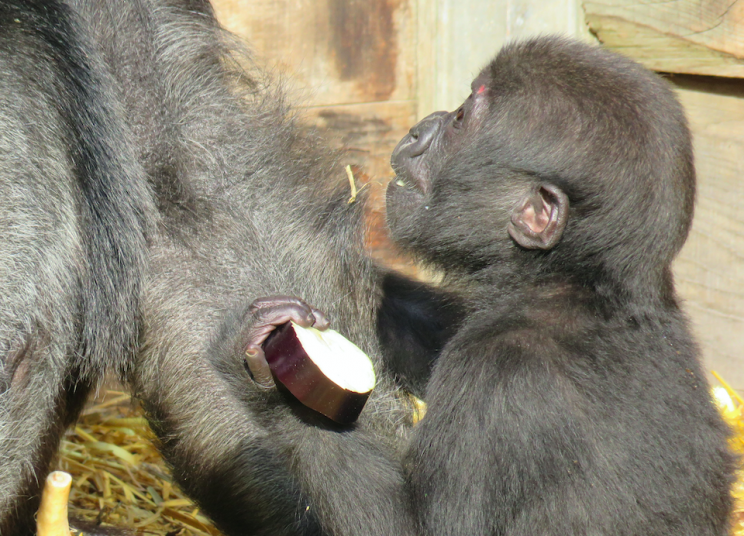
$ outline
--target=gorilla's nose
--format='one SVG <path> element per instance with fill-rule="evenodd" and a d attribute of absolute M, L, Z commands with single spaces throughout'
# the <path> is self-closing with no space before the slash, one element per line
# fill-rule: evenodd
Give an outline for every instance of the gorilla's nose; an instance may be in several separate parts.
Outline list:
<path fill-rule="evenodd" d="M 427 116 L 411 128 L 407 136 L 403 138 L 396 148 L 393 154 L 393 158 L 399 157 L 405 157 L 412 158 L 425 153 L 436 136 L 441 126 L 443 117 L 447 115 L 447 112 L 441 111 Z"/>

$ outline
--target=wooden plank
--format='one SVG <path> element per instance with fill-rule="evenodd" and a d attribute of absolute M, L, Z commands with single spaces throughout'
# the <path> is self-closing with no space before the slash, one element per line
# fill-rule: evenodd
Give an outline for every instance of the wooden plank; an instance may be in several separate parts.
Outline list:
<path fill-rule="evenodd" d="M 579 10 L 579 4 L 574 0 L 508 0 L 507 21 L 506 35 L 507 39 L 518 39 L 540 35 L 559 34 L 572 36 L 578 34 Z"/>
<path fill-rule="evenodd" d="M 587 23 L 591 32 L 605 45 L 633 58 L 655 71 L 736 77 L 744 77 L 744 0 L 675 0 L 664 2 L 654 2 L 630 0 L 590 0 L 583 3 Z"/>
<path fill-rule="evenodd" d="M 578 3 L 574 0 L 419 0 L 419 45 L 418 60 L 422 62 L 420 66 L 418 96 L 420 101 L 419 119 L 436 110 L 453 110 L 468 96 L 470 82 L 508 40 L 548 34 L 578 35 L 579 26 Z"/>
<path fill-rule="evenodd" d="M 213 0 L 217 17 L 226 28 L 248 41 L 270 67 L 286 74 L 295 85 L 309 92 L 309 105 L 328 105 L 414 99 L 416 38 L 415 0 Z"/>
<path fill-rule="evenodd" d="M 435 40 L 432 44 L 435 48 L 435 110 L 454 110 L 466 99 L 470 92 L 470 83 L 504 43 L 508 36 L 507 13 L 510 0 L 494 0 L 487 2 L 480 0 L 438 0 L 436 33 Z"/>
<path fill-rule="evenodd" d="M 437 36 L 438 0 L 418 0 L 417 5 L 417 22 L 418 26 L 417 37 L 417 73 L 416 82 L 417 118 L 422 119 L 437 109 L 438 104 L 436 100 L 437 76 L 436 62 L 437 56 Z"/>
<path fill-rule="evenodd" d="M 675 264 L 675 276 L 685 309 L 692 319 L 694 329 L 702 347 L 706 366 L 718 372 L 737 389 L 744 392 L 744 210 L 744 112 L 744 83 L 737 81 L 695 79 L 694 77 L 673 77 L 679 88 L 679 97 L 686 109 L 694 135 L 698 181 L 698 192 L 695 217 L 690 237 Z"/>

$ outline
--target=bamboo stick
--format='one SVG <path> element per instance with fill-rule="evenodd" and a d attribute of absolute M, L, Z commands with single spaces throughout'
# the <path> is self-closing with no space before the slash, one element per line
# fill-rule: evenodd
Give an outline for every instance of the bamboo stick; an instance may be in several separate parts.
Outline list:
<path fill-rule="evenodd" d="M 72 479 L 70 474 L 60 471 L 54 471 L 47 476 L 37 516 L 37 536 L 70 536 L 68 517 L 68 502 Z"/>

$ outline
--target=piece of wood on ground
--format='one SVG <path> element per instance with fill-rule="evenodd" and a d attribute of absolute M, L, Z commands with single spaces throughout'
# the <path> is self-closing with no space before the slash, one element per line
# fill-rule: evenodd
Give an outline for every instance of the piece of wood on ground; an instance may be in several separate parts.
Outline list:
<path fill-rule="evenodd" d="M 37 515 L 37 536 L 70 536 L 68 517 L 68 502 L 72 480 L 71 475 L 61 471 L 54 471 L 49 474 L 45 482 L 40 505 Z"/>

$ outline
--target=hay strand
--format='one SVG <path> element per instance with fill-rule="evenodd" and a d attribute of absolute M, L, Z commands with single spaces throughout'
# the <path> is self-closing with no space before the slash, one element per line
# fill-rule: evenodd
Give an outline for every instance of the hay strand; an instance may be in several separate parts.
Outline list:
<path fill-rule="evenodd" d="M 729 426 L 732 432 L 730 440 L 730 447 L 739 458 L 740 463 L 736 481 L 732 491 L 735 503 L 732 521 L 731 536 L 744 536 L 744 466 L 741 465 L 744 460 L 744 399 L 714 371 L 710 371 L 722 386 L 713 388 L 713 398 L 724 420 Z"/>
<path fill-rule="evenodd" d="M 70 516 L 102 527 L 111 526 L 127 529 L 137 534 L 180 536 L 220 536 L 219 532 L 204 516 L 200 515 L 197 506 L 173 483 L 168 469 L 154 446 L 155 439 L 140 408 L 126 393 L 110 390 L 93 401 L 85 411 L 74 428 L 67 432 L 61 444 L 57 466 L 72 475 L 72 488 L 70 492 Z"/>

